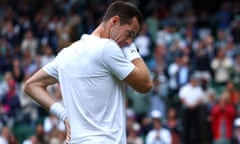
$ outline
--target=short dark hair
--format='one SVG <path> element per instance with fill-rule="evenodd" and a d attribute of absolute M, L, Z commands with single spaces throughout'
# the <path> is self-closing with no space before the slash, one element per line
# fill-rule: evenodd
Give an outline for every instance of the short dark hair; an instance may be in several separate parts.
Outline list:
<path fill-rule="evenodd" d="M 136 17 L 140 25 L 142 22 L 143 18 L 142 14 L 138 8 L 133 4 L 129 2 L 120 1 L 116 1 L 112 3 L 111 3 L 105 13 L 102 20 L 104 22 L 108 21 L 111 17 L 116 16 L 116 15 L 120 17 L 120 23 L 121 25 L 126 24 L 130 24 L 132 22 L 132 18 L 135 17 Z"/>

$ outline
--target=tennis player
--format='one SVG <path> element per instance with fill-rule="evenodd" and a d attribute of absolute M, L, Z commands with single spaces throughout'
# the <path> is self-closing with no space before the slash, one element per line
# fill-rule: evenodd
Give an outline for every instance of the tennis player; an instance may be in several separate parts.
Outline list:
<path fill-rule="evenodd" d="M 125 99 L 124 84 L 127 84 L 137 91 L 143 93 L 149 92 L 153 86 L 148 69 L 139 54 L 134 44 L 131 44 L 134 38 L 140 30 L 140 26 L 142 19 L 142 15 L 136 6 L 128 2 L 116 1 L 109 6 L 101 22 L 95 30 L 90 34 L 83 34 L 80 39 L 64 49 L 57 55 L 55 59 L 37 72 L 30 78 L 26 82 L 24 90 L 31 98 L 37 102 L 44 108 L 54 114 L 65 123 L 66 129 L 66 141 L 72 144 L 126 144 L 125 106 L 124 103 Z M 58 82 L 60 83 L 64 106 L 54 100 L 47 91 L 46 87 Z"/>

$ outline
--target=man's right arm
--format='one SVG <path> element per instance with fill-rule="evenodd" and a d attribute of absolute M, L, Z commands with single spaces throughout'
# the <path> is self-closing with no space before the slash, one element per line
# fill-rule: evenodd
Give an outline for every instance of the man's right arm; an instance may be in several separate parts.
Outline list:
<path fill-rule="evenodd" d="M 133 44 L 127 47 L 121 48 L 114 42 L 112 41 L 108 41 L 108 43 L 106 43 L 104 48 L 102 52 L 102 56 L 103 64 L 106 68 L 120 80 L 122 80 L 132 87 L 132 88 L 138 92 L 142 93 L 146 93 L 150 91 L 151 90 L 153 86 L 148 68 L 139 54 L 135 45 Z"/>
<path fill-rule="evenodd" d="M 135 67 L 131 73 L 123 80 L 134 89 L 139 92 L 141 93 L 145 93 L 149 92 L 152 88 L 153 87 L 153 83 L 151 79 L 150 73 L 144 61 L 141 57 L 135 45 L 136 44 L 131 44 L 129 47 L 123 48 L 123 53 L 124 53 L 126 58 L 132 62 L 135 66 Z"/>
<path fill-rule="evenodd" d="M 132 61 L 132 62 L 135 66 L 134 70 L 123 80 L 134 89 L 139 92 L 141 93 L 145 93 L 149 92 L 152 89 L 153 85 L 150 75 L 149 71 L 145 63 L 142 58 L 137 58 L 133 60 Z"/>

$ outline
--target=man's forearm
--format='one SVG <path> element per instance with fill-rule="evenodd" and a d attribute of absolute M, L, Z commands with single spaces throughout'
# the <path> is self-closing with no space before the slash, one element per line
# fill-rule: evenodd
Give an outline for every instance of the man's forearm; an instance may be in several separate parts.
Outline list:
<path fill-rule="evenodd" d="M 138 51 L 133 42 L 129 47 L 123 48 L 123 52 L 126 58 L 130 61 L 135 65 L 135 67 L 133 71 L 125 80 L 126 82 L 136 90 L 139 92 L 143 93 L 147 93 L 148 92 L 152 89 L 153 85 L 153 83 L 152 83 L 149 71 L 145 63 L 138 52 Z"/>
<path fill-rule="evenodd" d="M 138 73 L 140 74 L 139 78 L 143 81 L 147 83 L 153 82 L 151 80 L 151 79 L 149 71 L 145 63 L 142 58 L 139 58 L 132 60 L 132 62 L 136 67 L 138 69 Z"/>
<path fill-rule="evenodd" d="M 56 83 L 57 81 L 56 79 L 50 76 L 45 72 L 42 70 L 40 70 L 36 73 L 25 83 L 24 88 L 25 93 L 28 95 L 45 109 L 49 111 L 55 115 L 60 119 L 61 119 L 63 122 L 66 117 L 66 111 L 64 107 L 53 99 L 50 94 L 47 90 L 47 86 L 51 85 Z"/>
<path fill-rule="evenodd" d="M 35 101 L 42 106 L 45 110 L 49 110 L 50 106 L 55 103 L 55 100 L 51 97 L 49 93 L 45 88 L 38 86 L 35 85 L 30 83 L 31 84 L 25 84 L 24 90 L 27 95 L 29 96 Z"/>

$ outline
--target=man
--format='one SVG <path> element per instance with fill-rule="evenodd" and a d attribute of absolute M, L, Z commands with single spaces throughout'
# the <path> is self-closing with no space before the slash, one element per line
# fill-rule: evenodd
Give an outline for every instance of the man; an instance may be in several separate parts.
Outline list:
<path fill-rule="evenodd" d="M 233 123 L 234 128 L 233 133 L 232 139 L 231 142 L 233 144 L 240 144 L 240 118 L 238 117 L 236 117 Z"/>
<path fill-rule="evenodd" d="M 10 139 L 11 132 L 9 128 L 5 126 L 4 125 L 1 129 L 0 138 L 0 144 L 8 144 L 8 143 Z"/>
<path fill-rule="evenodd" d="M 148 133 L 146 137 L 146 144 L 171 144 L 172 140 L 171 138 L 171 134 L 169 130 L 169 129 L 164 128 L 162 124 L 162 120 L 163 118 L 162 113 L 158 110 L 153 110 L 151 113 L 151 115 L 153 127 Z"/>
<path fill-rule="evenodd" d="M 44 108 L 54 114 L 65 123 L 66 129 L 66 141 L 72 144 L 122 144 L 126 142 L 124 95 L 124 82 L 129 85 L 138 92 L 145 93 L 149 92 L 152 88 L 152 84 L 149 72 L 144 62 L 139 55 L 134 45 L 129 46 L 134 38 L 140 30 L 140 25 L 142 18 L 141 14 L 137 8 L 133 4 L 126 2 L 118 1 L 112 3 L 107 10 L 101 22 L 91 35 L 84 34 L 80 40 L 74 43 L 67 48 L 63 49 L 53 61 L 34 74 L 25 84 L 25 92 L 41 105 Z M 64 107 L 52 99 L 46 89 L 46 86 L 59 82 L 63 98 Z"/>
<path fill-rule="evenodd" d="M 179 97 L 181 101 L 182 105 L 183 125 L 183 140 L 184 144 L 198 144 L 202 143 L 200 141 L 200 121 L 202 118 L 200 114 L 201 114 L 201 108 L 203 101 L 204 97 L 204 93 L 203 89 L 199 86 L 198 82 L 199 82 L 198 78 L 194 75 L 193 74 L 190 78 L 190 80 L 187 84 L 180 88 L 179 93 Z"/>

